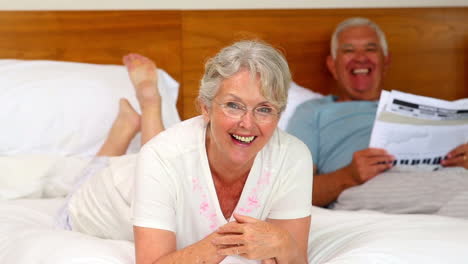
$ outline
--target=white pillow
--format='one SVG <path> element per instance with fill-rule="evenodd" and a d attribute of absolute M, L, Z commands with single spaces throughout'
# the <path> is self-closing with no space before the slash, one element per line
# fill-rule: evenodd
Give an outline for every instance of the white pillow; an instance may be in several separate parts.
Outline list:
<path fill-rule="evenodd" d="M 310 99 L 315 99 L 323 97 L 323 95 L 319 93 L 314 92 L 308 89 L 298 85 L 294 82 L 291 82 L 291 86 L 288 93 L 288 98 L 287 105 L 285 110 L 282 114 L 278 124 L 278 127 L 282 129 L 282 130 L 286 130 L 289 120 L 292 116 L 296 110 L 297 106 Z"/>
<path fill-rule="evenodd" d="M 124 66 L 50 61 L 0 60 L 0 123 L 3 124 L 0 139 L 0 155 L 33 154 L 49 154 L 90 156 L 95 155 L 102 144 L 118 112 L 118 103 L 120 98 L 127 98 L 135 109 L 140 112 L 134 91 Z M 167 127 L 180 121 L 176 106 L 179 84 L 162 70 L 158 70 L 158 84 L 163 100 L 163 123 Z M 138 150 L 139 140 L 137 139 L 131 143 L 130 152 Z"/>

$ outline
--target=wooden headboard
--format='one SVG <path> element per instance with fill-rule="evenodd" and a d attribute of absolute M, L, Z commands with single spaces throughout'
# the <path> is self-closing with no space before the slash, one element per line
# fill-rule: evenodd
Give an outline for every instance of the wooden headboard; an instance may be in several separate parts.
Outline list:
<path fill-rule="evenodd" d="M 353 9 L 269 10 L 152 11 L 0 11 L 0 58 L 65 60 L 82 62 L 119 64 L 123 55 L 130 52 L 139 52 L 152 58 L 181 84 L 181 90 L 178 107 L 183 119 L 198 115 L 194 103 L 205 60 L 216 53 L 220 48 L 240 39 L 255 38 L 265 40 L 282 50 L 288 59 L 295 81 L 302 86 L 326 94 L 333 91 L 334 83 L 325 66 L 325 59 L 328 54 L 330 36 L 337 23 L 351 16 L 365 16 L 377 22 L 386 33 L 392 58 L 392 64 L 385 81 L 385 89 L 393 89 L 450 100 L 468 97 L 468 8 L 447 8 Z"/>

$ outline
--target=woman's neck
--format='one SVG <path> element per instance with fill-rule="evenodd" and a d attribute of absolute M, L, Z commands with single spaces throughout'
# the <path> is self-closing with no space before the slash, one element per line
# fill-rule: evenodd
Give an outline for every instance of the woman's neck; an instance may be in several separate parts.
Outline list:
<path fill-rule="evenodd" d="M 227 184 L 235 182 L 247 177 L 249 173 L 252 166 L 253 162 L 250 162 L 241 166 L 237 166 L 231 162 L 224 160 L 218 156 L 214 155 L 209 159 L 209 164 L 212 175 L 214 177 L 221 182 Z"/>

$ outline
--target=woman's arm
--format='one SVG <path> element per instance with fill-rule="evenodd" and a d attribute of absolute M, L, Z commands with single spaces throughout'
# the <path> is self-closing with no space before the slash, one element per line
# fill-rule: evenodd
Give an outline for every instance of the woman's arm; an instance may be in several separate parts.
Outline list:
<path fill-rule="evenodd" d="M 280 227 L 285 230 L 289 233 L 290 240 L 289 245 L 289 249 L 285 249 L 282 255 L 277 257 L 276 258 L 278 264 L 285 263 L 308 263 L 308 242 L 311 219 L 311 216 L 303 218 L 287 220 L 268 219 L 267 221 L 271 223 Z"/>
<path fill-rule="evenodd" d="M 174 233 L 170 231 L 158 229 L 149 228 L 134 226 L 135 247 L 136 259 L 136 264 L 182 263 L 219 263 L 226 257 L 216 254 L 217 248 L 210 242 L 219 234 L 213 233 L 196 243 L 183 249 L 176 251 L 176 238 Z"/>
<path fill-rule="evenodd" d="M 218 232 L 221 236 L 212 241 L 218 247 L 218 255 L 239 255 L 249 259 L 264 260 L 274 258 L 277 263 L 307 263 L 307 256 L 308 238 L 310 226 L 310 216 L 302 218 L 285 220 L 268 219 L 267 221 L 262 221 L 251 217 L 234 214 L 237 222 L 231 222 L 219 228 Z"/>

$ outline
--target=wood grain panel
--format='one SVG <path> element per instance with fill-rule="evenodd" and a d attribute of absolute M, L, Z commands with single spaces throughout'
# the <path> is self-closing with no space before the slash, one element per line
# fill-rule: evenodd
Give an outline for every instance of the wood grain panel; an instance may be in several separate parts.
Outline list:
<path fill-rule="evenodd" d="M 24 11 L 20 12 L 0 11 L 0 58 L 33 59 L 57 60 L 107 64 L 121 64 L 121 57 L 130 52 L 137 52 L 145 55 L 155 60 L 160 68 L 164 69 L 177 80 L 182 80 L 181 63 L 181 16 L 180 11 Z M 180 100 L 177 107 L 183 113 L 183 106 Z"/>
<path fill-rule="evenodd" d="M 120 64 L 122 55 L 131 52 L 140 52 L 153 58 L 169 72 L 179 78 L 180 73 L 180 56 L 181 52 L 180 45 L 180 12 L 172 11 L 50 11 L 13 12 L 4 11 L 0 13 L 0 58 L 49 59 L 97 63 L 111 63 Z"/>
<path fill-rule="evenodd" d="M 264 40 L 283 50 L 290 64 L 294 80 L 301 85 L 322 93 L 331 93 L 335 85 L 325 66 L 325 59 L 328 54 L 330 36 L 336 24 L 351 16 L 362 16 L 370 18 L 379 24 L 386 33 L 393 62 L 385 82 L 386 89 L 394 89 L 451 100 L 468 96 L 466 67 L 468 60 L 468 8 L 405 8 L 403 9 L 340 9 L 318 10 L 240 10 L 218 11 L 191 11 L 183 12 L 183 62 L 184 103 L 185 109 L 183 117 L 187 118 L 198 114 L 193 105 L 197 92 L 199 80 L 203 71 L 204 60 L 216 53 L 220 48 L 240 39 L 257 38 Z"/>
<path fill-rule="evenodd" d="M 182 84 L 178 105 L 183 120 L 198 114 L 194 104 L 205 60 L 221 48 L 237 40 L 255 38 L 265 40 L 282 50 L 289 62 L 294 80 L 300 85 L 325 94 L 334 91 L 334 83 L 325 66 L 325 59 L 328 54 L 330 36 L 336 24 L 350 16 L 365 16 L 377 22 L 387 34 L 392 60 L 392 65 L 386 79 L 385 87 L 449 100 L 468 97 L 468 8 L 453 8 L 351 9 L 270 10 L 161 11 L 156 10 L 132 11 L 0 11 L 0 58 L 65 60 L 83 62 L 120 64 L 122 55 L 131 52 L 138 52 L 147 55 Z"/>
<path fill-rule="evenodd" d="M 321 25 L 311 20 L 310 12 L 302 10 L 239 10 L 229 11 L 192 11 L 183 13 L 183 37 L 184 62 L 183 66 L 184 76 L 184 105 L 187 107 L 183 117 L 187 118 L 197 113 L 195 109 L 190 110 L 190 105 L 195 100 L 199 80 L 203 71 L 203 65 L 207 58 L 214 55 L 219 49 L 237 40 L 255 38 L 267 41 L 284 52 L 289 62 L 295 80 L 308 87 L 316 87 L 316 91 L 327 92 L 326 88 L 322 84 L 329 82 L 328 74 L 323 66 L 326 55 L 328 49 L 320 43 L 327 38 L 333 24 L 326 22 Z"/>

